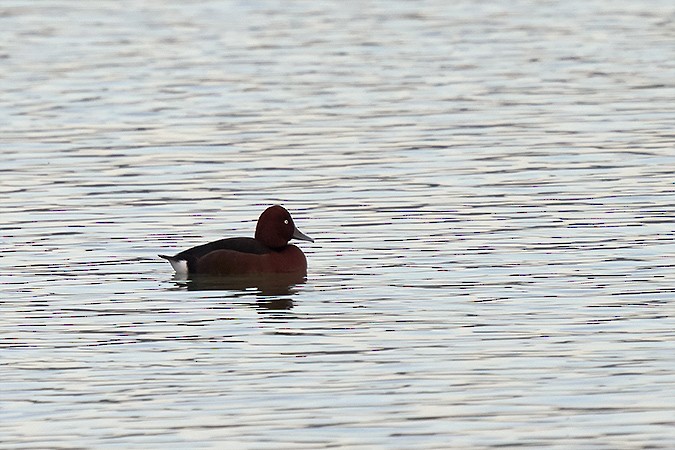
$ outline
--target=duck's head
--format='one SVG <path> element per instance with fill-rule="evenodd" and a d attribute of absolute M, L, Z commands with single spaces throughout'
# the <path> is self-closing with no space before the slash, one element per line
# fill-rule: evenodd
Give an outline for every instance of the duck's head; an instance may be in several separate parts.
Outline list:
<path fill-rule="evenodd" d="M 275 205 L 266 209 L 259 218 L 256 226 L 255 239 L 259 241 L 270 248 L 277 249 L 285 247 L 291 239 L 304 240 L 314 242 L 314 240 L 297 229 L 289 212 L 283 206 Z"/>

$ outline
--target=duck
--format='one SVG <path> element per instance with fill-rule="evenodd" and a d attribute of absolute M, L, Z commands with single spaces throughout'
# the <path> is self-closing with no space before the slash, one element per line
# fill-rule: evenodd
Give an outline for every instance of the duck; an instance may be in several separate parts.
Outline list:
<path fill-rule="evenodd" d="M 246 276 L 266 274 L 295 274 L 305 276 L 307 272 L 307 260 L 301 249 L 289 243 L 291 239 L 314 242 L 312 238 L 306 235 L 297 228 L 288 210 L 279 205 L 272 205 L 262 212 L 257 223 L 254 237 L 230 237 L 199 245 L 180 252 L 173 256 L 157 255 L 169 262 L 178 275 L 205 274 L 223 276 Z"/>

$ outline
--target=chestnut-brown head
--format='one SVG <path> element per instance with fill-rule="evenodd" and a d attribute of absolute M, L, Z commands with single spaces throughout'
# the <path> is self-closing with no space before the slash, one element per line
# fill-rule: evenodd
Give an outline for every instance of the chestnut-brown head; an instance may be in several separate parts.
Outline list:
<path fill-rule="evenodd" d="M 274 205 L 266 209 L 261 215 L 257 223 L 255 234 L 255 239 L 267 246 L 273 249 L 280 249 L 286 246 L 291 239 L 307 240 L 313 243 L 313 239 L 305 235 L 296 228 L 289 212 L 284 208 L 278 205 Z"/>

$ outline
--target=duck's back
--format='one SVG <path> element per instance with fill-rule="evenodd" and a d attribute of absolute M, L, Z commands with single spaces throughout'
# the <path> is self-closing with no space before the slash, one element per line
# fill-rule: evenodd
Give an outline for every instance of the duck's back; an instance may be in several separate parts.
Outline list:
<path fill-rule="evenodd" d="M 200 245 L 181 252 L 174 256 L 174 258 L 190 261 L 190 259 L 198 259 L 203 257 L 209 253 L 219 250 L 229 250 L 243 253 L 261 255 L 271 252 L 272 250 L 254 238 L 242 237 L 236 237 L 234 238 L 227 238 Z"/>

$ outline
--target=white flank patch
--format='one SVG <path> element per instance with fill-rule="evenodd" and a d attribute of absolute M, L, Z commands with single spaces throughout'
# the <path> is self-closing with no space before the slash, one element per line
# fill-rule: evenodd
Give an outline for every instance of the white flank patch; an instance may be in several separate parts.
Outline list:
<path fill-rule="evenodd" d="M 188 268 L 187 261 L 185 260 L 180 260 L 170 259 L 169 261 L 176 272 L 178 274 L 186 275 L 188 272 Z"/>

